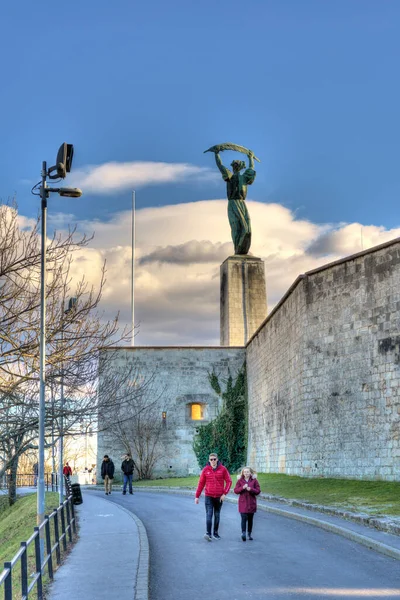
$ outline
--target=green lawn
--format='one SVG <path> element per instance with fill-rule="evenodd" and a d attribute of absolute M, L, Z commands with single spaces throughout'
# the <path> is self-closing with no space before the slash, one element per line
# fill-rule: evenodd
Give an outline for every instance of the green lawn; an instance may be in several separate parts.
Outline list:
<path fill-rule="evenodd" d="M 329 505 L 356 511 L 358 510 L 374 514 L 400 515 L 400 482 L 373 481 L 342 479 L 318 478 L 305 478 L 280 474 L 259 474 L 259 481 L 263 492 L 288 498 L 294 498 L 317 504 Z"/>
<path fill-rule="evenodd" d="M 385 515 L 400 516 L 400 482 L 369 481 L 344 479 L 312 478 L 305 478 L 280 474 L 259 474 L 258 479 L 263 493 L 317 504 L 328 505 L 349 510 L 366 512 L 372 515 L 379 514 Z M 176 478 L 146 481 L 134 482 L 134 486 L 147 487 L 159 486 L 174 487 L 180 487 L 188 489 L 197 487 L 198 477 L 191 476 L 186 478 Z M 236 474 L 232 476 L 233 482 L 236 482 Z"/>
<path fill-rule="evenodd" d="M 192 488 L 196 488 L 199 479 L 198 476 L 188 476 L 190 477 L 175 478 L 161 479 L 147 480 L 137 481 L 133 481 L 133 486 L 143 487 L 141 486 L 150 487 L 179 487 L 191 489 Z"/>
<path fill-rule="evenodd" d="M 12 559 L 19 549 L 22 541 L 27 541 L 34 532 L 34 527 L 36 526 L 37 498 L 37 494 L 32 494 L 19 498 L 13 506 L 7 508 L 1 512 L 0 527 L 0 573 L 3 569 L 3 563 Z M 47 492 L 45 497 L 46 503 L 46 514 L 50 514 L 59 503 L 59 498 L 58 493 L 52 492 Z M 13 579 L 13 600 L 20 598 L 20 580 L 19 582 L 20 569 L 18 564 Z M 34 572 L 34 544 L 31 544 L 28 550 L 28 556 L 29 572 Z M 55 569 L 55 559 L 53 563 Z"/>

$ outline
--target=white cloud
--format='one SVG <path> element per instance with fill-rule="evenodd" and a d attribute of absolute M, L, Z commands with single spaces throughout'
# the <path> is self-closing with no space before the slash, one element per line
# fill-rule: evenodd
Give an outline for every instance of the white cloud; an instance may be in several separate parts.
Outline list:
<path fill-rule="evenodd" d="M 343 224 L 325 232 L 319 237 L 312 242 L 308 248 L 308 252 L 315 256 L 324 256 L 332 254 L 349 255 L 388 241 L 399 235 L 400 229 L 387 230 L 382 227 L 372 226 L 364 226 L 359 223 Z"/>
<path fill-rule="evenodd" d="M 141 257 L 138 264 L 143 265 L 156 262 L 161 263 L 181 264 L 212 263 L 216 261 L 223 261 L 231 250 L 229 242 L 222 244 L 219 242 L 215 244 L 207 240 L 197 241 L 199 240 L 192 240 L 185 243 L 177 245 L 169 245 L 165 247 L 160 247 L 152 252 Z"/>
<path fill-rule="evenodd" d="M 137 344 L 219 344 L 219 268 L 222 261 L 233 252 L 227 215 L 227 200 L 216 200 L 137 210 L 136 221 L 137 238 L 136 243 L 135 316 L 141 328 L 136 339 Z M 299 274 L 361 250 L 361 224 L 320 225 L 304 220 L 298 220 L 290 210 L 278 204 L 266 204 L 249 201 L 248 206 L 252 221 L 253 237 L 251 253 L 264 259 L 269 310 L 278 302 Z M 129 212 L 115 214 L 110 222 L 85 221 L 78 226 L 89 234 L 95 231 L 95 237 L 88 249 L 81 251 L 80 260 L 73 264 L 74 275 L 85 273 L 86 279 L 94 283 L 98 282 L 100 264 L 107 258 L 107 282 L 101 307 L 109 317 L 120 310 L 122 319 L 128 322 L 130 317 L 131 232 Z M 363 249 L 367 248 L 400 236 L 400 229 L 385 230 L 380 226 L 363 226 Z M 61 215 L 57 215 L 58 228 L 61 222 Z"/>
<path fill-rule="evenodd" d="M 151 185 L 168 183 L 207 176 L 211 178 L 215 176 L 211 169 L 198 167 L 190 164 L 181 163 L 148 162 L 138 161 L 121 163 L 111 162 L 100 165 L 89 165 L 74 171 L 69 178 L 69 185 L 82 188 L 85 193 L 93 193 L 104 194 Z"/>

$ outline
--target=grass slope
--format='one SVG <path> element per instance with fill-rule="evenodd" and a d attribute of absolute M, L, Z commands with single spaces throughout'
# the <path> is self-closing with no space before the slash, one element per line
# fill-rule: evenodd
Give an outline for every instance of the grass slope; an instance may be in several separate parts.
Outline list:
<path fill-rule="evenodd" d="M 12 559 L 19 549 L 22 541 L 27 541 L 34 532 L 34 527 L 36 526 L 37 498 L 37 494 L 30 494 L 30 495 L 19 498 L 13 506 L 7 508 L 1 512 L 0 519 L 0 573 L 2 570 L 3 563 Z M 20 568 L 18 564 L 15 570 L 13 568 L 13 599 L 17 600 L 21 597 Z M 49 515 L 58 504 L 59 500 L 58 493 L 52 492 L 48 492 L 45 497 L 46 503 L 46 508 L 45 513 Z M 32 543 L 28 550 L 28 567 L 30 571 L 34 570 L 34 546 Z M 47 577 L 43 578 L 46 582 Z"/>
<path fill-rule="evenodd" d="M 27 541 L 34 531 L 34 527 L 36 526 L 37 498 L 36 494 L 32 494 L 18 499 L 14 505 L 6 509 L 1 513 L 0 528 L 0 564 L 5 561 L 11 560 L 18 550 L 22 541 Z M 58 504 L 58 494 L 53 492 L 48 492 L 46 495 L 46 514 L 50 514 Z"/>

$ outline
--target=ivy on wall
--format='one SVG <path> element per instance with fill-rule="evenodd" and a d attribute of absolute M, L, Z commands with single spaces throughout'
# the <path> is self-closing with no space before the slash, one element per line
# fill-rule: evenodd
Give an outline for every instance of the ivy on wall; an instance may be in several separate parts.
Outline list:
<path fill-rule="evenodd" d="M 230 472 L 234 472 L 245 464 L 247 451 L 247 390 L 246 367 L 245 362 L 234 380 L 230 373 L 226 381 L 221 382 L 215 372 L 209 373 L 209 381 L 212 388 L 222 399 L 222 408 L 216 419 L 206 425 L 200 425 L 199 431 L 194 440 L 193 446 L 200 468 L 203 468 L 208 461 L 208 457 L 211 452 L 216 452 L 220 460 Z M 225 391 L 222 390 L 222 383 L 225 387 Z"/>

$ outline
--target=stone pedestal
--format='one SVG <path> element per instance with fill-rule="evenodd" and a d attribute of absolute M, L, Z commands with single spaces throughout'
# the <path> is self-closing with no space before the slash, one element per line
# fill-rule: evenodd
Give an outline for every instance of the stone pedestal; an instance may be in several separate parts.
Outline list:
<path fill-rule="evenodd" d="M 264 263 L 260 258 L 247 255 L 236 255 L 226 258 L 220 268 L 220 279 L 221 283 L 220 300 L 220 342 L 222 346 L 244 346 L 256 330 L 267 316 L 266 287 L 265 278 Z"/>

